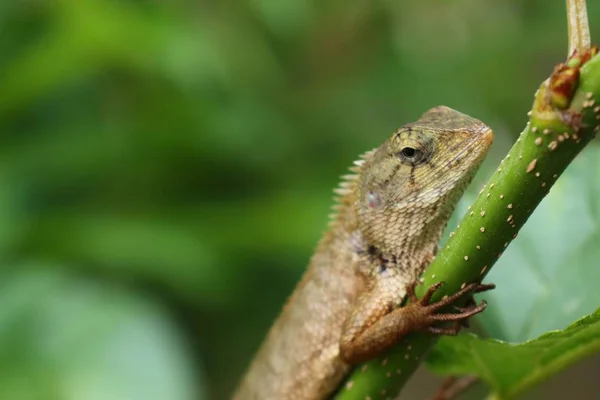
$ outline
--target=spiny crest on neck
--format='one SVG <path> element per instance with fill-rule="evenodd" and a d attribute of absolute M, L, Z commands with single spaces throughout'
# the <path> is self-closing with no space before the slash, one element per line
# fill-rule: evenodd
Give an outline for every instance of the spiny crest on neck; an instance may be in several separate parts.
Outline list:
<path fill-rule="evenodd" d="M 346 218 L 347 212 L 353 212 L 354 203 L 359 179 L 365 163 L 372 155 L 376 149 L 373 149 L 359 156 L 359 159 L 353 162 L 353 166 L 349 167 L 350 174 L 341 175 L 340 185 L 333 190 L 335 195 L 333 196 L 334 203 L 331 208 L 333 212 L 329 214 L 329 220 L 328 227 L 332 229 L 336 227 L 341 223 L 346 223 L 348 222 Z"/>

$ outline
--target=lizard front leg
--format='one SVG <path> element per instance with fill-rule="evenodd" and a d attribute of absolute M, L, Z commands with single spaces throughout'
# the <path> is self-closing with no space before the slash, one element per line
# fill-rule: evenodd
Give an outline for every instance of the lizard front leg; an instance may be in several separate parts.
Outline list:
<path fill-rule="evenodd" d="M 430 302 L 433 295 L 444 283 L 438 283 L 429 287 L 423 298 L 418 299 L 414 293 L 415 284 L 408 286 L 407 293 L 410 303 L 403 307 L 395 307 L 372 291 L 366 293 L 359 303 L 359 307 L 352 315 L 347 322 L 340 343 L 340 355 L 347 363 L 357 363 L 374 357 L 392 346 L 408 333 L 420 331 L 446 335 L 456 335 L 466 319 L 484 310 L 487 304 L 484 300 L 479 306 L 473 302 L 465 307 L 454 307 L 459 312 L 451 313 L 440 313 L 440 310 L 450 305 L 463 296 L 477 292 L 493 289 L 493 284 L 484 285 L 477 283 L 467 285 L 456 293 L 437 302 Z M 434 326 L 439 322 L 456 322 L 451 326 Z"/>

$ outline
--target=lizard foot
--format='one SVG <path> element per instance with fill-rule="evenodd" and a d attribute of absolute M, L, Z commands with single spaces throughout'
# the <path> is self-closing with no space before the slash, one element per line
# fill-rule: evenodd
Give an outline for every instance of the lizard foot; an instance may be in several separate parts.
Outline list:
<path fill-rule="evenodd" d="M 452 306 L 458 312 L 452 313 L 438 313 L 443 308 L 451 305 L 464 295 L 483 292 L 495 288 L 495 284 L 488 284 L 472 283 L 465 286 L 459 291 L 436 302 L 431 303 L 432 296 L 443 286 L 443 281 L 430 286 L 422 298 L 418 299 L 415 293 L 415 285 L 412 285 L 407 288 L 407 292 L 410 303 L 408 305 L 419 309 L 422 320 L 422 324 L 427 332 L 440 335 L 457 335 L 462 326 L 468 326 L 468 318 L 483 311 L 486 308 L 487 304 L 484 300 L 478 305 L 471 296 L 464 307 Z M 433 326 L 436 322 L 455 322 L 450 326 L 445 326 L 441 327 Z"/>

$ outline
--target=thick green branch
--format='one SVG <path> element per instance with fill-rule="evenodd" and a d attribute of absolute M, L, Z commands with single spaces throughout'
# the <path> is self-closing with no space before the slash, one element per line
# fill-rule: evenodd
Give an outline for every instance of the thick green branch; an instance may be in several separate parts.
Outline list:
<path fill-rule="evenodd" d="M 581 67 L 574 61 L 556 69 L 551 78 L 542 84 L 536 95 L 530 121 L 513 147 L 484 188 L 444 247 L 424 273 L 422 286 L 417 289 L 421 296 L 425 288 L 439 281 L 447 282 L 436 298 L 458 291 L 463 284 L 481 280 L 491 268 L 568 165 L 593 137 L 600 126 L 600 56 L 595 56 Z M 393 398 L 400 390 L 419 364 L 426 351 L 433 345 L 435 338 L 425 334 L 413 334 L 385 355 L 356 367 L 351 375 L 334 397 L 340 400 Z M 553 101 L 557 94 L 568 94 L 568 101 L 561 103 L 559 109 Z"/>

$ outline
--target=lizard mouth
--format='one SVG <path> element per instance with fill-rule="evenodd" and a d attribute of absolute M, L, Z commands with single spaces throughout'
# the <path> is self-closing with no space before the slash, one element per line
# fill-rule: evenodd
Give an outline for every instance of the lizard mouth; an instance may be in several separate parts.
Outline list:
<path fill-rule="evenodd" d="M 493 142 L 494 136 L 493 131 L 487 126 L 482 124 L 480 131 L 468 133 L 470 137 L 469 144 L 463 150 L 456 154 L 458 159 L 469 158 L 476 160 L 477 164 L 486 156 L 489 149 Z"/>
<path fill-rule="evenodd" d="M 481 149 L 481 153 L 478 159 L 478 160 L 482 160 L 487 154 L 488 151 L 492 144 L 494 139 L 494 135 L 492 129 L 488 128 L 490 127 L 485 126 L 485 130 L 482 133 L 480 138 L 482 143 L 480 147 Z"/>
<path fill-rule="evenodd" d="M 493 132 L 490 128 L 486 126 L 485 130 L 482 135 L 482 137 L 486 144 L 486 147 L 489 148 L 493 142 L 494 136 Z"/>

